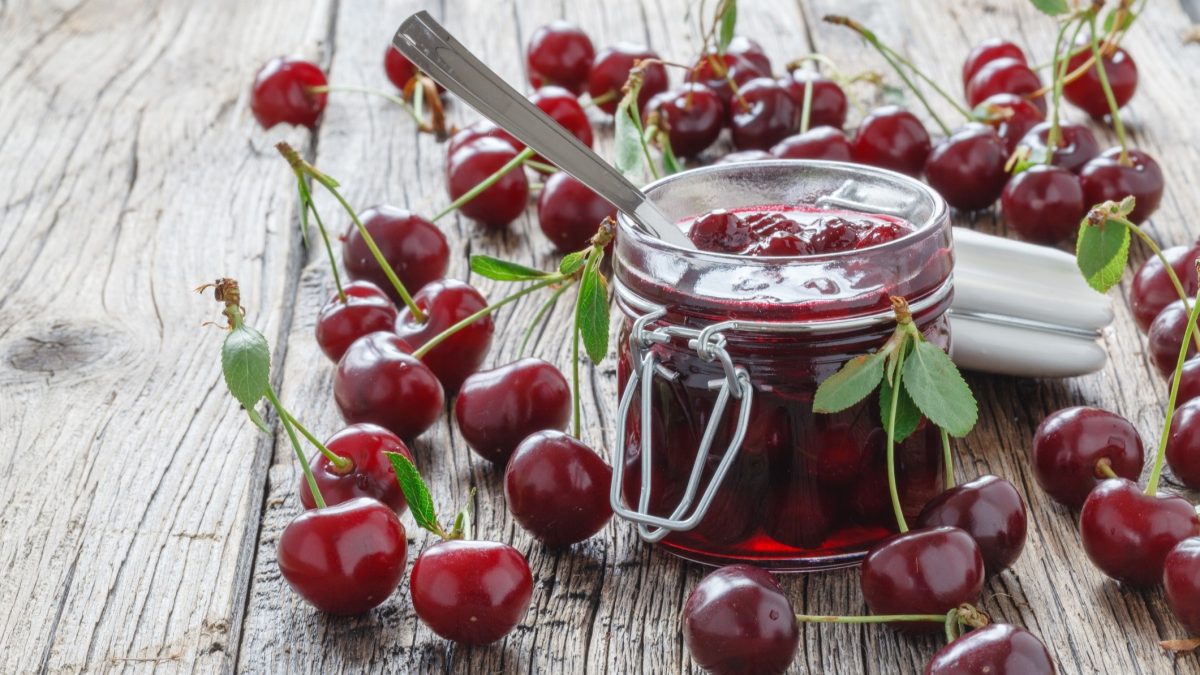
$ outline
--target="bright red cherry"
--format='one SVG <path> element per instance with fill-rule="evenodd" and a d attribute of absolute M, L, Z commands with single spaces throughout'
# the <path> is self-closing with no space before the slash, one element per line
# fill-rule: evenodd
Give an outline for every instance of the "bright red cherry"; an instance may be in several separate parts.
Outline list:
<path fill-rule="evenodd" d="M 1000 58 L 1010 58 L 1023 63 L 1027 62 L 1026 57 L 1022 49 L 1011 41 L 1000 38 L 989 38 L 976 45 L 968 54 L 964 62 L 962 70 L 962 82 L 965 87 L 977 71 L 985 65 Z"/>
<path fill-rule="evenodd" d="M 316 340 L 321 349 L 332 361 L 337 362 L 353 342 L 364 335 L 378 331 L 388 331 L 393 328 L 397 313 L 395 305 L 379 287 L 367 281 L 358 281 L 344 286 L 345 302 L 336 294 L 322 307 L 316 321 Z"/>
<path fill-rule="evenodd" d="M 1137 430 L 1128 420 L 1112 412 L 1092 407 L 1073 407 L 1057 411 L 1044 419 L 1033 437 L 1031 463 L 1037 483 L 1056 501 L 1073 508 L 1081 506 L 1091 492 L 1106 476 L 1097 470 L 1098 462 L 1105 461 L 1116 475 L 1136 480 L 1143 468 L 1144 447 Z"/>
<path fill-rule="evenodd" d="M 1164 176 L 1157 162 L 1146 152 L 1134 149 L 1128 151 L 1130 165 L 1122 164 L 1120 158 L 1120 148 L 1110 148 L 1083 166 L 1079 171 L 1087 204 L 1094 205 L 1110 200 L 1118 202 L 1131 194 L 1136 200 L 1136 207 L 1128 217 L 1134 224 L 1140 224 L 1150 217 L 1159 207 L 1164 189 Z"/>
<path fill-rule="evenodd" d="M 718 137 L 725 121 L 724 102 L 711 89 L 699 83 L 685 83 L 678 88 L 662 92 L 650 99 L 643 113 L 643 121 L 647 124 L 654 113 L 658 113 L 658 126 L 666 131 L 673 152 L 679 157 L 695 157 L 709 147 Z"/>
<path fill-rule="evenodd" d="M 1094 118 L 1102 118 L 1112 112 L 1100 81 L 1099 68 L 1094 64 L 1079 78 L 1064 85 L 1063 94 L 1067 100 Z M 1118 109 L 1125 106 L 1135 93 L 1138 82 L 1138 69 L 1132 57 L 1122 48 L 1117 47 L 1109 54 L 1102 48 L 1102 63 Z M 1074 72 L 1092 57 L 1090 46 L 1074 53 L 1068 60 L 1068 72 Z"/>
<path fill-rule="evenodd" d="M 772 65 L 763 47 L 757 41 L 741 35 L 733 37 L 726 49 L 725 52 L 742 58 L 754 64 L 757 69 L 765 75 L 772 75 Z"/>
<path fill-rule="evenodd" d="M 799 123 L 800 107 L 788 91 L 777 81 L 770 78 L 755 78 L 740 88 L 740 100 L 732 104 L 730 123 L 734 145 L 739 149 L 767 149 L 796 131 Z"/>
<path fill-rule="evenodd" d="M 828 126 L 841 130 L 845 124 L 848 107 L 848 99 L 840 86 L 828 78 L 814 71 L 806 69 L 795 69 L 788 78 L 781 80 L 796 101 L 798 108 L 802 111 L 806 87 L 812 88 L 810 108 L 809 128 Z"/>
<path fill-rule="evenodd" d="M 1175 617 L 1193 635 L 1200 634 L 1200 538 L 1190 537 L 1183 540 L 1170 551 L 1164 561 L 1163 582 L 1166 599 Z"/>
<path fill-rule="evenodd" d="M 269 129 L 280 123 L 303 126 L 313 129 L 326 104 L 327 93 L 310 93 L 310 88 L 328 85 L 325 74 L 316 64 L 294 57 L 277 57 L 267 62 L 256 74 L 251 93 L 251 109 L 258 123 L 265 129 Z"/>
<path fill-rule="evenodd" d="M 793 609 L 786 595 L 768 571 L 748 565 L 733 565 L 720 568 L 704 578 L 690 594 L 683 608 L 683 638 L 693 661 L 702 669 L 719 675 L 748 673 L 772 674 L 785 672 L 793 661 L 800 637 Z"/>
<path fill-rule="evenodd" d="M 1135 482 L 1122 478 L 1105 480 L 1088 496 L 1080 515 L 1080 537 L 1085 552 L 1098 569 L 1108 576 L 1130 586 L 1148 587 L 1162 583 L 1165 557 L 1180 541 L 1200 534 L 1200 520 L 1190 502 L 1178 496 L 1149 496 Z"/>
<path fill-rule="evenodd" d="M 460 430 L 467 444 L 480 456 L 499 465 L 504 465 L 518 445 L 533 433 L 544 430 L 559 430 L 564 429 L 571 416 L 571 390 L 565 378 L 555 366 L 541 359 L 527 358 L 497 368 L 478 372 L 465 379 L 456 401 L 454 411 Z"/>
<path fill-rule="evenodd" d="M 1188 321 L 1188 313 L 1181 300 L 1175 300 L 1167 305 L 1153 321 L 1148 332 L 1147 349 L 1151 361 L 1164 377 L 1169 377 L 1173 373 L 1177 363 Z M 1192 340 L 1188 347 L 1186 358 L 1190 358 L 1196 354 L 1195 340 Z"/>
<path fill-rule="evenodd" d="M 1039 90 L 1043 86 L 1037 75 L 1024 61 L 1009 57 L 1001 57 L 990 61 L 978 68 L 966 86 L 966 97 L 970 106 L 976 106 L 992 95 L 1004 93 L 1026 96 Z M 1044 98 L 1040 97 L 1031 102 L 1044 112 L 1045 106 Z"/>
<path fill-rule="evenodd" d="M 852 160 L 850 144 L 842 130 L 827 126 L 817 126 L 805 132 L 787 137 L 776 144 L 769 150 L 773 156 L 786 159 L 813 159 L 848 162 Z"/>
<path fill-rule="evenodd" d="M 872 110 L 859 126 L 852 143 L 852 150 L 855 161 L 870 165 L 893 170 L 913 176 L 920 176 L 931 148 L 930 137 L 918 118 L 911 113 L 897 106 L 885 106 Z"/>
<path fill-rule="evenodd" d="M 620 101 L 622 88 L 628 79 L 630 72 L 637 61 L 659 58 L 657 54 L 644 46 L 624 42 L 616 44 L 597 53 L 592 63 L 588 78 L 588 91 L 593 100 L 603 97 L 607 100 L 597 106 L 602 110 L 610 114 L 614 113 Z M 643 82 L 638 98 L 638 109 L 642 110 L 653 96 L 667 89 L 668 79 L 665 67 L 660 63 L 652 63 L 645 68 Z"/>
<path fill-rule="evenodd" d="M 456 200 L 514 159 L 519 152 L 506 141 L 490 137 L 482 137 L 461 146 L 450 158 L 447 167 L 449 198 Z M 459 209 L 463 214 L 490 227 L 500 228 L 515 220 L 525 211 L 529 194 L 528 179 L 522 167 L 517 167 L 506 174 L 495 183 L 466 203 Z"/>
<path fill-rule="evenodd" d="M 548 177 L 538 198 L 537 207 L 538 222 L 542 231 L 561 253 L 583 250 L 597 232 L 602 221 L 607 217 L 616 217 L 616 208 L 570 175 L 560 171 Z"/>
<path fill-rule="evenodd" d="M 593 131 L 585 111 L 574 94 L 560 86 L 548 85 L 539 89 L 529 97 L 536 106 L 569 131 L 585 145 L 591 147 L 593 143 Z"/>
<path fill-rule="evenodd" d="M 966 633 L 938 651 L 926 666 L 925 675 L 1054 675 L 1056 671 L 1053 660 L 1041 640 L 1025 629 L 1007 624 L 992 623 Z"/>
<path fill-rule="evenodd" d="M 504 491 L 509 511 L 523 528 L 548 547 L 561 548 L 587 539 L 602 529 L 612 516 L 609 493 L 612 477 L 612 470 L 595 451 L 562 431 L 539 431 L 528 437 L 517 448 L 506 466 Z"/>
<path fill-rule="evenodd" d="M 328 505 L 335 505 L 361 497 L 367 497 L 380 501 L 400 515 L 407 509 L 406 501 L 386 452 L 399 453 L 414 461 L 411 451 L 399 437 L 382 427 L 372 424 L 355 424 L 342 429 L 326 442 L 326 447 L 332 452 L 350 461 L 351 465 L 343 470 L 336 468 L 322 453 L 318 453 L 311 466 L 319 490 Z M 300 501 L 306 509 L 316 509 L 316 504 L 307 481 L 299 480 Z"/>
<path fill-rule="evenodd" d="M 511 632 L 527 612 L 532 594 L 533 580 L 527 561 L 516 549 L 501 543 L 480 541 L 448 540 L 433 544 L 419 555 L 411 571 L 410 586 L 413 607 L 420 620 L 441 637 L 461 644 L 480 645 L 493 643 Z"/>
<path fill-rule="evenodd" d="M 357 498 L 334 506 L 304 512 L 288 524 L 279 538 L 277 556 L 280 570 L 288 584 L 296 593 L 321 611 L 341 615 L 361 614 L 383 603 L 396 589 L 402 579 L 406 564 L 407 543 L 405 530 L 395 512 L 375 499 Z"/>
<path fill-rule="evenodd" d="M 436 422 L 443 409 L 444 395 L 442 387 L 434 373 L 422 362 L 411 356 L 412 346 L 393 333 L 381 331 L 367 335 L 353 342 L 339 362 L 334 377 L 334 397 L 343 418 L 349 423 L 374 423 L 386 428 L 402 438 L 415 438 Z"/>
<path fill-rule="evenodd" d="M 1001 202 L 1006 225 L 1024 240 L 1045 245 L 1054 245 L 1074 237 L 1079 229 L 1079 223 L 1086 214 L 1082 185 L 1077 175 L 1057 166 L 1039 164 L 1021 172 L 1008 181 L 1001 195 Z"/>
<path fill-rule="evenodd" d="M 1178 293 L 1159 257 L 1151 254 L 1134 275 L 1130 290 L 1132 313 L 1139 328 L 1143 333 L 1147 332 L 1155 317 L 1170 303 L 1181 298 Z M 1200 255 L 1200 243 L 1189 246 L 1174 246 L 1162 250 L 1163 256 L 1167 259 L 1188 296 L 1194 296 L 1197 290 L 1196 260 Z"/>
<path fill-rule="evenodd" d="M 963 211 L 974 211 L 989 207 L 998 199 L 1009 177 L 1004 167 L 1009 154 L 1003 142 L 993 129 L 982 124 L 972 123 L 963 127 L 947 138 L 939 142 L 928 155 L 925 165 L 926 180 L 952 206 Z"/>
<path fill-rule="evenodd" d="M 449 248 L 444 233 L 430 221 L 408 210 L 388 205 L 377 205 L 360 213 L 360 220 L 396 275 L 410 293 L 414 293 L 427 284 L 444 276 L 448 266 Z M 389 279 L 369 249 L 356 226 L 352 224 L 345 235 L 342 253 L 347 274 L 353 279 L 368 281 L 386 292 L 395 302 L 400 299 Z"/>
<path fill-rule="evenodd" d="M 473 286 L 454 279 L 444 279 L 428 285 L 413 296 L 414 302 L 428 317 L 424 323 L 417 322 L 406 306 L 400 310 L 396 324 L 396 333 L 416 349 L 447 329 L 488 306 L 485 299 Z M 495 325 L 490 314 L 478 319 L 449 337 L 422 357 L 422 360 L 437 377 L 447 392 L 456 392 L 467 377 L 479 369 L 490 347 Z"/>
<path fill-rule="evenodd" d="M 576 25 L 566 21 L 556 20 L 537 29 L 531 37 L 526 53 L 527 74 L 532 87 L 539 88 L 548 84 L 562 87 L 577 95 L 582 93 L 587 82 L 595 52 L 590 38 Z"/>
<path fill-rule="evenodd" d="M 387 77 L 397 89 L 404 90 L 409 81 L 417 74 L 417 70 L 410 60 L 396 49 L 390 45 L 386 49 L 384 57 L 384 67 Z"/>
<path fill-rule="evenodd" d="M 1179 406 L 1173 416 L 1165 453 L 1167 463 L 1178 480 L 1186 486 L 1194 489 L 1200 485 L 1200 400 L 1192 400 Z"/>
<path fill-rule="evenodd" d="M 1012 565 L 1023 550 L 1027 529 L 1027 514 L 1024 501 L 1011 482 L 993 475 L 985 475 L 947 490 L 926 504 L 918 519 L 920 527 L 952 526 L 966 531 L 979 544 L 987 575 L 997 574 Z"/>
<path fill-rule="evenodd" d="M 1041 110 L 1023 97 L 1008 93 L 999 93 L 989 97 L 979 104 L 974 111 L 980 121 L 995 129 L 1010 155 L 1030 130 L 1043 121 L 1045 116 Z"/>
<path fill-rule="evenodd" d="M 952 526 L 913 530 L 884 539 L 871 548 L 862 562 L 861 584 L 864 597 L 873 614 L 943 614 L 962 604 L 977 602 L 982 591 L 985 569 L 980 547 L 967 532 Z M 942 629 L 942 623 L 905 622 L 891 625 L 898 631 L 911 634 L 936 632 Z"/>
<path fill-rule="evenodd" d="M 1051 163 L 1072 172 L 1078 173 L 1085 165 L 1100 154 L 1099 144 L 1091 130 L 1080 124 L 1062 122 L 1060 126 L 1060 139 L 1052 155 Z M 1020 141 L 1019 147 L 1028 148 L 1030 159 L 1036 162 L 1043 162 L 1048 153 L 1047 149 L 1048 137 L 1051 126 L 1050 122 L 1041 122 L 1030 129 Z"/>

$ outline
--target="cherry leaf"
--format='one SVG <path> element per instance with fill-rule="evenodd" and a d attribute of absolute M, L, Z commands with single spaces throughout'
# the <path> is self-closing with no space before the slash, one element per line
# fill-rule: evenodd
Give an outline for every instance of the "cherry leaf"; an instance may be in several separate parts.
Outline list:
<path fill-rule="evenodd" d="M 680 172 L 683 168 L 674 152 L 669 140 L 668 134 L 664 131 L 660 131 L 659 136 L 662 152 L 662 164 L 665 175 L 671 175 Z"/>
<path fill-rule="evenodd" d="M 260 429 L 267 431 L 267 426 L 254 408 L 270 389 L 269 375 L 270 365 L 270 355 L 267 341 L 263 335 L 253 328 L 243 324 L 235 327 L 227 334 L 221 351 L 223 375 L 229 391 L 242 405 L 251 419 Z"/>
<path fill-rule="evenodd" d="M 1131 236 L 1127 227 L 1122 222 L 1106 219 L 1100 225 L 1094 225 L 1085 218 L 1081 224 L 1077 240 L 1076 251 L 1077 264 L 1089 286 L 1103 294 L 1120 282 L 1127 262 Z"/>
<path fill-rule="evenodd" d="M 628 177 L 636 178 L 642 163 L 642 132 L 640 128 L 640 121 L 635 119 L 637 93 L 631 90 L 622 100 L 615 113 L 614 126 L 614 146 L 615 152 L 614 165 L 620 172 Z"/>
<path fill-rule="evenodd" d="M 1117 14 L 1122 12 L 1120 5 L 1110 9 L 1106 14 L 1103 24 L 1103 31 L 1106 33 L 1113 31 Z M 1125 8 L 1120 30 L 1128 30 L 1137 17 L 1138 14 Z"/>
<path fill-rule="evenodd" d="M 609 313 L 607 283 L 598 267 L 603 256 L 602 252 L 598 251 L 589 258 L 579 285 L 576 312 L 576 323 L 586 351 L 593 363 L 600 363 L 608 353 L 609 324 Z"/>
<path fill-rule="evenodd" d="M 913 402 L 904 385 L 901 376 L 901 388 L 898 400 L 894 433 L 895 442 L 899 443 L 905 440 L 915 431 L 921 420 L 921 413 Z M 879 389 L 880 395 L 880 409 L 882 426 L 886 430 L 888 426 L 893 387 L 893 385 L 884 378 L 880 383 Z"/>
<path fill-rule="evenodd" d="M 516 263 L 484 255 L 473 255 L 470 259 L 470 267 L 473 272 L 487 278 L 499 281 L 520 281 L 540 279 L 550 275 L 547 272 L 535 269 Z"/>
<path fill-rule="evenodd" d="M 969 387 L 948 354 L 935 344 L 922 340 L 915 343 L 910 355 L 903 365 L 902 378 L 904 388 L 920 411 L 933 423 L 954 437 L 964 437 L 975 426 L 978 416 L 977 404 Z"/>
<path fill-rule="evenodd" d="M 835 413 L 846 409 L 860 402 L 878 386 L 883 378 L 886 355 L 881 350 L 873 353 L 858 356 L 846 362 L 841 369 L 823 381 L 816 391 L 813 403 L 814 411 L 820 413 Z"/>
<path fill-rule="evenodd" d="M 1036 9 L 1050 16 L 1056 16 L 1069 12 L 1070 8 L 1068 0 L 1030 0 Z"/>
<path fill-rule="evenodd" d="M 586 255 L 590 249 L 587 249 L 566 254 L 562 259 L 559 266 L 559 273 L 566 275 L 571 275 L 580 270 L 586 261 Z"/>
<path fill-rule="evenodd" d="M 737 19 L 737 4 L 736 0 L 724 0 L 719 9 L 719 19 L 720 23 L 717 48 L 718 54 L 724 55 L 734 36 Z"/>
<path fill-rule="evenodd" d="M 414 464 L 408 458 L 401 454 L 393 452 L 385 452 L 391 463 L 399 484 L 404 495 L 409 509 L 416 523 L 420 527 L 436 534 L 440 532 L 442 526 L 437 522 L 435 508 L 428 488 Z"/>

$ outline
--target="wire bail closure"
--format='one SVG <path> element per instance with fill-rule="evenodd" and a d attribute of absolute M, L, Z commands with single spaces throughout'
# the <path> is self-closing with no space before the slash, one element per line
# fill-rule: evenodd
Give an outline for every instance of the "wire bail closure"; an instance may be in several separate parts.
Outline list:
<path fill-rule="evenodd" d="M 716 493 L 737 456 L 747 431 L 753 397 L 753 390 L 747 370 L 733 364 L 726 348 L 726 340 L 721 331 L 738 329 L 738 321 L 726 321 L 712 324 L 700 330 L 667 324 L 649 331 L 648 325 L 666 316 L 664 307 L 638 317 L 633 323 L 629 337 L 633 362 L 632 371 L 621 398 L 618 410 L 618 428 L 612 456 L 613 477 L 610 495 L 611 506 L 617 515 L 638 525 L 639 537 L 648 542 L 658 542 L 672 532 L 692 530 L 705 517 Z M 652 427 L 653 383 L 656 376 L 672 382 L 680 375 L 659 361 L 652 347 L 657 344 L 667 344 L 680 339 L 704 361 L 720 363 L 725 377 L 709 381 L 708 387 L 719 391 L 697 451 L 684 494 L 668 518 L 649 514 L 652 485 L 653 458 Z M 637 508 L 625 506 L 622 492 L 625 464 L 624 458 L 627 418 L 635 395 L 640 391 L 641 402 L 641 483 Z M 731 397 L 740 400 L 737 422 L 732 436 L 709 482 L 693 508 L 705 466 L 718 428 Z"/>

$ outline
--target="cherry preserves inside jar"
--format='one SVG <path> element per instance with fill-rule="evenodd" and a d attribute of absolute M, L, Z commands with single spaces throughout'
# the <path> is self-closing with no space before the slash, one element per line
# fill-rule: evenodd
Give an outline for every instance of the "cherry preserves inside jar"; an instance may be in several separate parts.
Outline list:
<path fill-rule="evenodd" d="M 691 236 L 701 250 L 682 250 L 646 234 L 622 218 L 615 256 L 615 289 L 624 319 L 619 337 L 618 379 L 628 405 L 614 460 L 622 463 L 613 506 L 620 515 L 640 523 L 642 533 L 682 557 L 710 564 L 749 562 L 780 570 L 815 570 L 854 564 L 874 542 L 895 531 L 885 464 L 886 437 L 877 393 L 839 414 L 815 414 L 812 403 L 816 387 L 851 358 L 880 348 L 895 328 L 889 296 L 902 296 L 909 302 L 916 323 L 930 341 L 948 349 L 950 339 L 945 312 L 951 300 L 952 244 L 946 207 L 938 196 L 920 183 L 891 172 L 829 162 L 775 161 L 715 166 L 677 174 L 646 188 L 656 203 Z M 904 512 L 911 518 L 943 488 L 942 450 L 938 430 L 924 420 L 896 450 L 897 483 Z M 724 386 L 729 394 L 723 412 L 713 414 Z M 743 440 L 720 471 L 732 440 Z M 718 475 L 722 478 L 706 502 L 703 496 Z M 645 516 L 655 516 L 667 529 L 646 523 Z M 738 399 L 738 381 L 753 390 Z M 706 433 L 712 436 L 698 465 Z M 689 492 L 694 467 L 700 479 Z M 706 222 L 716 210 L 723 220 Z"/>

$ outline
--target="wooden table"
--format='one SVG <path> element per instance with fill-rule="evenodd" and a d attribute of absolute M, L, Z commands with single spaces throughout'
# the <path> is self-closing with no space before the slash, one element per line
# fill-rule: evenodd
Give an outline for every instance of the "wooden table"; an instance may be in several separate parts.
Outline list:
<path fill-rule="evenodd" d="M 257 66 L 278 53 L 298 53 L 324 64 L 334 82 L 385 86 L 380 57 L 396 25 L 424 4 L 414 0 L 17 1 L 0 4 L 0 271 L 0 566 L 0 672 L 150 671 L 493 672 L 691 672 L 676 620 L 685 597 L 706 571 L 641 545 L 629 524 L 619 521 L 565 554 L 544 552 L 511 520 L 503 504 L 499 471 L 471 454 L 446 418 L 414 445 L 440 509 L 448 511 L 476 487 L 478 532 L 516 545 L 530 560 L 537 586 L 529 614 L 508 639 L 488 648 L 457 648 L 423 629 L 411 611 L 406 584 L 380 609 L 353 620 L 320 616 L 286 589 L 275 562 L 276 538 L 297 512 L 295 460 L 285 440 L 256 432 L 225 390 L 218 370 L 219 329 L 202 327 L 219 309 L 191 289 L 224 274 L 240 279 L 250 319 L 273 343 L 275 384 L 296 414 L 326 435 L 340 426 L 331 398 L 331 368 L 313 342 L 314 315 L 331 291 L 326 260 L 300 243 L 293 181 L 271 144 L 286 139 L 343 182 L 349 201 L 362 207 L 388 201 L 429 215 L 446 203 L 442 148 L 387 101 L 353 94 L 334 94 L 318 131 L 257 128 L 248 111 L 248 84 Z M 1045 640 L 1063 673 L 1200 672 L 1196 656 L 1166 655 L 1156 641 L 1184 636 L 1158 591 L 1130 592 L 1101 577 L 1080 551 L 1072 513 L 1048 501 L 1033 482 L 1025 458 L 1034 427 L 1053 409 L 1086 402 L 1119 411 L 1133 420 L 1153 448 L 1166 397 L 1128 312 L 1127 285 L 1113 294 L 1119 319 L 1105 338 L 1113 359 L 1103 372 L 1066 382 L 970 377 L 982 409 L 981 424 L 958 448 L 960 479 L 992 471 L 1022 488 L 1032 513 L 1028 546 L 1014 568 L 988 583 L 984 605 L 998 617 L 1029 628 Z M 813 50 L 829 55 L 847 72 L 884 66 L 854 35 L 819 20 L 832 10 L 861 19 L 954 91 L 968 46 L 990 35 L 1013 37 L 1044 59 L 1051 48 L 1054 24 L 1017 0 L 798 1 L 744 1 L 738 30 L 761 41 L 777 64 Z M 1135 143 L 1158 157 L 1168 176 L 1167 196 L 1148 229 L 1159 242 L 1179 244 L 1197 236 L 1200 50 L 1182 40 L 1191 23 L 1176 0 L 1162 0 L 1138 24 L 1126 42 L 1141 68 L 1142 85 L 1125 118 Z M 523 83 L 523 48 L 533 28 L 561 15 L 584 26 L 599 47 L 622 39 L 646 42 L 670 58 L 689 59 L 699 44 L 686 0 L 579 3 L 457 0 L 430 9 L 504 77 Z M 795 663 L 796 673 L 918 672 L 938 645 L 937 639 L 907 639 L 878 628 L 808 626 Z M 531 215 L 492 235 L 461 217 L 443 221 L 454 249 L 451 272 L 499 298 L 501 285 L 469 276 L 467 254 L 482 251 L 545 267 L 555 259 Z M 855 570 L 786 578 L 798 612 L 864 612 Z M 586 370 L 586 439 L 601 449 L 612 443 L 616 369 L 611 359 Z M 537 298 L 500 313 L 491 363 L 508 362 Z M 549 329 L 536 336 L 536 355 L 567 365 L 567 307 L 559 306 Z M 319 206 L 336 228 L 346 221 L 324 197 Z M 431 539 L 410 526 L 413 555 Z M 599 122 L 601 152 L 610 152 L 611 128 Z M 460 103 L 451 110 L 458 124 L 477 118 Z M 989 232 L 1001 226 L 985 213 L 974 224 Z"/>

